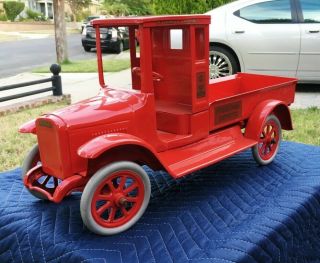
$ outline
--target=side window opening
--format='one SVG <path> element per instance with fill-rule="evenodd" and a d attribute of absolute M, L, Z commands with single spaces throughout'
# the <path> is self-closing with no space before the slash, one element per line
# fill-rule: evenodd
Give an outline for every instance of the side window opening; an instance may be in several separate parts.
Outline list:
<path fill-rule="evenodd" d="M 255 4 L 241 8 L 241 9 L 234 12 L 234 15 L 254 23 L 266 24 L 291 23 L 292 21 L 291 7 L 290 0 L 272 0 L 274 1 L 269 1 Z"/>
<path fill-rule="evenodd" d="M 320 23 L 320 1 L 308 0 L 300 0 L 301 5 L 303 14 L 304 22 L 305 23 Z"/>

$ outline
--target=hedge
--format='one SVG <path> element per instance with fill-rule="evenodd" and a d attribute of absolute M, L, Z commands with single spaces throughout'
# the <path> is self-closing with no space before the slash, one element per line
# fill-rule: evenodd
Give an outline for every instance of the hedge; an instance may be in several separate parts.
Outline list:
<path fill-rule="evenodd" d="M 20 2 L 12 1 L 7 1 L 3 3 L 3 7 L 9 20 L 14 21 L 17 16 L 24 10 L 25 4 Z"/>

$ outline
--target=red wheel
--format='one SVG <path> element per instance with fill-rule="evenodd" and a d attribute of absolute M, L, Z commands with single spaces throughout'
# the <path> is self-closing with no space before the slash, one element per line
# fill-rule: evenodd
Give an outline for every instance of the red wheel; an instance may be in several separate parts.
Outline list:
<path fill-rule="evenodd" d="M 90 179 L 83 192 L 81 200 L 81 215 L 86 226 L 92 231 L 99 234 L 106 235 L 116 234 L 126 230 L 138 221 L 144 212 L 149 202 L 151 189 L 149 178 L 145 171 L 137 164 L 129 162 L 119 162 L 107 166 L 101 169 Z"/>
<path fill-rule="evenodd" d="M 32 183 L 32 185 L 39 187 L 48 192 L 52 194 L 55 190 L 58 185 L 58 179 L 52 176 L 45 174 L 40 170 L 36 172 L 38 173 L 33 174 L 31 179 Z M 30 169 L 38 165 L 41 165 L 41 163 L 38 145 L 35 145 L 30 151 L 26 158 L 25 158 L 24 162 L 22 166 L 22 179 L 24 180 L 25 177 Z M 47 200 L 46 196 L 38 192 L 31 190 L 28 189 L 29 192 L 38 199 Z"/>
<path fill-rule="evenodd" d="M 269 115 L 263 125 L 258 142 L 259 143 L 252 148 L 254 158 L 258 164 L 263 165 L 269 164 L 275 157 L 278 151 L 282 136 L 281 125 L 278 119 L 275 115 Z"/>

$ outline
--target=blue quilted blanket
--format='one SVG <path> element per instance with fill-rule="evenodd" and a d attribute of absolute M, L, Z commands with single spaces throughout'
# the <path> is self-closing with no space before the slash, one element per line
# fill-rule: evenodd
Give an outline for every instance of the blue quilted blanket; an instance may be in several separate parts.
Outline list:
<path fill-rule="evenodd" d="M 152 182 L 152 200 L 142 219 L 130 230 L 117 236 L 103 237 L 92 234 L 82 224 L 79 209 L 79 195 L 75 194 L 65 200 L 60 205 L 36 200 L 23 187 L 20 178 L 20 169 L 0 173 L 0 262 L 144 262 L 223 262 L 320 262 L 320 147 L 284 142 L 276 159 L 270 166 L 258 167 L 253 160 L 250 151 L 245 152 L 177 181 L 173 180 L 164 172 L 153 172 L 146 167 Z"/>

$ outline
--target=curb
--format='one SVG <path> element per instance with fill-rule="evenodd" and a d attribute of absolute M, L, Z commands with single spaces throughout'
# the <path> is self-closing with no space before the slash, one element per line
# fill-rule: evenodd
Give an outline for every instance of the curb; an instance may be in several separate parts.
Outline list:
<path fill-rule="evenodd" d="M 52 95 L 40 98 L 34 99 L 27 101 L 21 102 L 6 106 L 2 107 L 0 107 L 0 116 L 4 116 L 8 114 L 13 113 L 32 108 L 45 105 L 47 104 L 65 101 L 69 104 L 71 103 L 71 98 L 70 94 L 65 94 L 61 96 L 54 96 Z"/>

